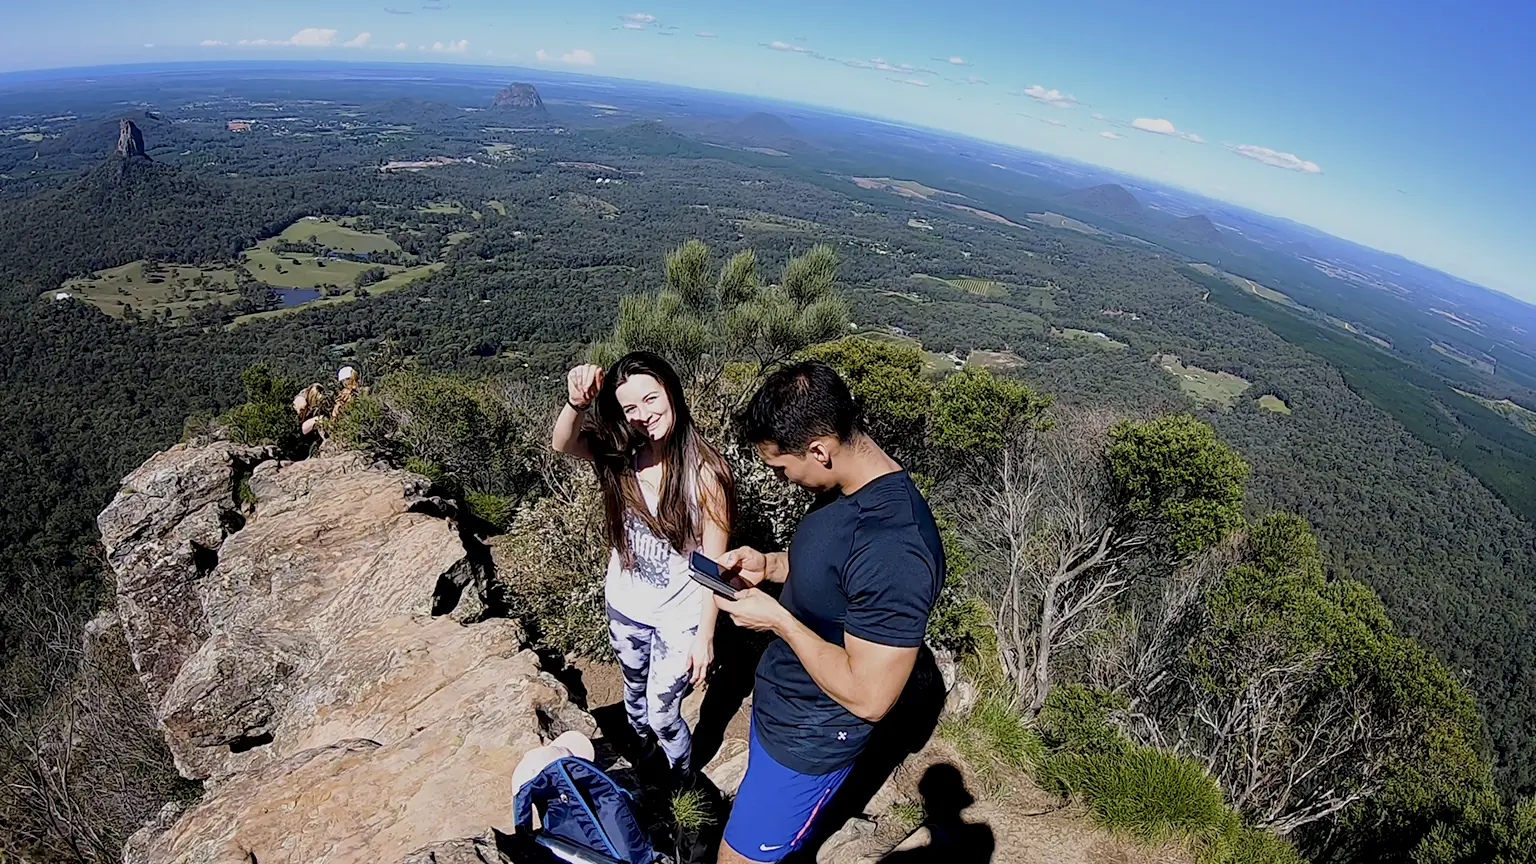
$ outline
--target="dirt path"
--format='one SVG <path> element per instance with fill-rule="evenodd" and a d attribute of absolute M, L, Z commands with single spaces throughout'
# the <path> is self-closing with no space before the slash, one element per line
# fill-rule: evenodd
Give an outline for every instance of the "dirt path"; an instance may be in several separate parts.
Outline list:
<path fill-rule="evenodd" d="M 1101 864 L 1192 864 L 1191 855 L 1174 846 L 1154 847 L 1110 834 L 1094 825 L 1079 806 L 1063 806 L 1056 797 L 1036 787 L 1026 775 L 1009 776 L 1006 796 L 976 801 L 985 787 L 950 744 L 933 735 L 888 775 L 858 812 L 844 813 L 835 831 L 822 837 L 816 864 Z M 709 759 L 704 772 L 727 795 L 733 794 L 745 769 L 748 731 L 750 675 L 726 676 L 707 691 L 691 694 L 684 703 L 684 715 L 696 732 L 696 755 Z M 584 660 L 574 663 L 569 677 L 579 678 L 579 692 L 606 735 L 622 729 L 622 681 L 616 664 Z"/>

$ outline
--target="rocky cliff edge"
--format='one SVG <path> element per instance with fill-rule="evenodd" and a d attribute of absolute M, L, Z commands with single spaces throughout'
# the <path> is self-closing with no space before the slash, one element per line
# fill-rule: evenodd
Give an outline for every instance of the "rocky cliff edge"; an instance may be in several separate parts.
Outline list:
<path fill-rule="evenodd" d="M 484 838 L 490 829 L 511 832 L 511 773 L 523 753 L 569 728 L 595 733 L 591 718 L 572 704 L 564 687 L 541 668 L 516 621 L 483 618 L 487 554 L 460 538 L 450 504 L 429 496 L 426 479 L 344 454 L 282 464 L 266 450 L 223 442 L 199 446 L 179 445 L 155 456 L 130 475 L 98 521 L 116 587 L 118 612 L 136 665 L 181 774 L 206 782 L 205 796 L 185 810 L 173 804 L 129 841 L 123 855 L 128 864 L 242 862 L 396 862 L 496 859 Z"/>

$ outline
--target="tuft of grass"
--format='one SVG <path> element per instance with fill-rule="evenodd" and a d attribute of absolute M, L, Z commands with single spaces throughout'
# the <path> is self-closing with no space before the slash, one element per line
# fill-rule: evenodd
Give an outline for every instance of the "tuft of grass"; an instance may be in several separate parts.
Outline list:
<path fill-rule="evenodd" d="M 901 825 L 905 834 L 909 834 L 916 830 L 926 821 L 927 813 L 922 803 L 918 801 L 904 800 L 892 804 L 888 809 L 889 815 Z"/>
<path fill-rule="evenodd" d="M 708 799 L 702 791 L 695 789 L 689 789 L 673 793 L 670 804 L 673 819 L 679 828 L 688 831 L 697 831 L 717 823 L 717 818 L 710 808 Z"/>
<path fill-rule="evenodd" d="M 240 477 L 237 488 L 237 495 L 238 501 L 242 506 L 249 507 L 253 507 L 258 503 L 257 498 L 250 484 L 250 480 L 249 475 Z"/>
<path fill-rule="evenodd" d="M 1134 748 L 1125 753 L 1061 754 L 1047 760 L 1036 773 L 1042 784 L 1068 796 L 1078 796 L 1087 803 L 1097 824 L 1153 842 L 1175 839 L 1209 842 L 1223 835 L 1231 816 L 1219 786 L 1196 765 L 1174 755 L 1149 748 Z"/>

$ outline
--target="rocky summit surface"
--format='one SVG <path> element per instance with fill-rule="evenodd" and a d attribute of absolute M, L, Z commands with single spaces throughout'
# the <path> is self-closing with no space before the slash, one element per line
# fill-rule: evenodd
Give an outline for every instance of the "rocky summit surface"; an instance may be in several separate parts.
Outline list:
<path fill-rule="evenodd" d="M 545 105 L 536 88 L 531 84 L 515 82 L 497 92 L 493 98 L 492 106 L 496 108 L 516 109 L 528 111 L 545 112 Z"/>
<path fill-rule="evenodd" d="M 215 862 L 417 862 L 481 855 L 491 830 L 512 831 L 510 777 L 523 753 L 569 728 L 595 733 L 595 724 L 540 665 L 514 620 L 482 620 L 484 563 L 460 538 L 448 504 L 427 495 L 428 482 L 420 476 L 370 465 L 356 455 L 327 456 L 284 465 L 260 449 L 219 442 L 204 446 L 180 445 L 155 456 L 124 480 L 122 489 L 98 520 L 118 594 L 118 610 L 132 653 L 181 774 L 206 781 L 204 797 L 183 810 L 173 804 L 128 842 L 123 859 L 132 864 L 211 864 Z"/>
<path fill-rule="evenodd" d="M 142 134 L 137 125 L 128 119 L 122 119 L 119 124 L 119 138 L 116 150 L 117 154 L 125 158 L 140 157 L 146 157 L 146 151 Z"/>

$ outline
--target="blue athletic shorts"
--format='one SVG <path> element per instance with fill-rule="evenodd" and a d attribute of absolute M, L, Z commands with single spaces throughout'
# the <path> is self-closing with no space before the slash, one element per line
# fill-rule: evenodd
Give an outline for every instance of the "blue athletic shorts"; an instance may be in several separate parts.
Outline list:
<path fill-rule="evenodd" d="M 762 748 L 754 727 L 751 731 L 748 768 L 735 797 L 723 839 L 734 850 L 749 860 L 759 862 L 778 862 L 804 842 L 818 817 L 851 770 L 851 765 L 830 773 L 817 775 L 801 774 L 779 764 Z"/>

